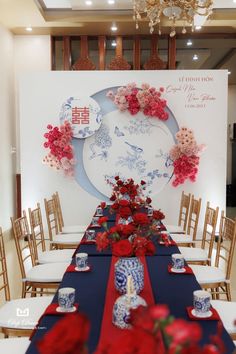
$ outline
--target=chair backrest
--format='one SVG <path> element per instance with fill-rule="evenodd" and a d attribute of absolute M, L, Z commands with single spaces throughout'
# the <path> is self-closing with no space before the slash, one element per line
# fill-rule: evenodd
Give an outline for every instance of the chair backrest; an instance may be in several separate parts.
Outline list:
<path fill-rule="evenodd" d="M 183 190 L 181 197 L 180 208 L 179 212 L 179 216 L 178 225 L 181 226 L 182 226 L 183 230 L 186 231 L 187 224 L 189 212 L 190 202 L 191 198 L 191 194 L 185 194 Z"/>
<path fill-rule="evenodd" d="M 6 259 L 5 250 L 3 236 L 2 232 L 2 228 L 0 226 L 0 291 L 4 290 L 5 296 L 5 300 L 8 301 L 10 300 L 10 293 L 8 277 Z"/>
<path fill-rule="evenodd" d="M 50 241 L 53 241 L 53 236 L 54 234 L 57 235 L 59 231 L 58 228 L 58 222 L 56 209 L 55 200 L 54 198 L 48 200 L 45 198 L 44 200 L 46 217 L 47 221 L 49 236 Z"/>
<path fill-rule="evenodd" d="M 19 218 L 14 220 L 15 219 L 11 218 L 12 225 L 14 238 L 19 262 L 22 278 L 25 278 L 26 276 L 27 271 L 31 269 L 35 264 L 35 257 L 33 243 L 31 234 L 30 234 L 28 222 L 25 211 L 23 211 L 23 216 Z"/>
<path fill-rule="evenodd" d="M 192 194 L 190 205 L 190 207 L 188 219 L 187 233 L 188 235 L 192 235 L 192 239 L 195 240 L 196 240 L 196 236 L 197 232 L 199 217 L 201 208 L 201 198 L 197 199 L 196 200 Z"/>
<path fill-rule="evenodd" d="M 219 235 L 217 245 L 216 257 L 215 262 L 215 266 L 218 267 L 220 266 L 220 261 L 221 261 L 225 262 L 226 278 L 228 280 L 230 279 L 230 275 L 231 271 L 234 252 L 236 239 L 236 219 L 233 220 L 228 218 L 224 216 L 224 212 L 222 211 L 221 215 L 220 226 Z"/>
<path fill-rule="evenodd" d="M 40 204 L 38 203 L 37 202 L 37 206 L 35 209 L 31 210 L 31 208 L 28 209 L 31 228 L 32 239 L 34 248 L 34 250 L 36 261 L 38 261 L 38 250 L 40 247 L 42 252 L 46 251 L 46 247 L 44 233 Z"/>
<path fill-rule="evenodd" d="M 59 231 L 62 232 L 62 228 L 64 227 L 64 221 L 62 211 L 60 200 L 59 193 L 57 192 L 55 192 L 52 197 L 53 200 L 54 198 L 55 203 L 56 211 L 58 226 Z"/>
<path fill-rule="evenodd" d="M 207 245 L 208 247 L 208 259 L 210 260 L 211 258 L 214 244 L 215 234 L 219 210 L 219 206 L 215 209 L 210 207 L 210 203 L 208 201 L 207 203 L 204 224 L 202 241 L 201 246 L 202 249 L 205 249 Z"/>

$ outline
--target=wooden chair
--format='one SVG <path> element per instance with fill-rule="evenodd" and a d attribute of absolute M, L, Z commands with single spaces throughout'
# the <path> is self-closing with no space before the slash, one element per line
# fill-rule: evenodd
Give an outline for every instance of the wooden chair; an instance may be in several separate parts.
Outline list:
<path fill-rule="evenodd" d="M 80 233 L 84 234 L 85 230 L 86 232 L 87 226 L 85 225 L 69 225 L 65 226 L 64 223 L 63 215 L 60 200 L 59 193 L 57 192 L 55 192 L 52 197 L 53 200 L 54 198 L 55 203 L 57 219 L 58 223 L 58 229 L 60 233 L 72 234 L 73 233 L 79 234 Z"/>
<path fill-rule="evenodd" d="M 9 286 L 5 251 L 3 237 L 2 233 L 2 229 L 0 227 L 0 292 L 4 292 L 6 302 L 0 309 L 0 331 L 4 334 L 5 338 L 9 336 L 16 336 L 21 337 L 29 336 L 32 332 L 40 317 L 47 307 L 51 302 L 53 298 L 52 296 L 36 297 L 21 299 L 10 300 L 10 291 Z M 6 342 L 0 340 L 0 353 L 12 353 L 15 351 L 3 351 L 3 348 L 12 348 L 14 343 Z M 24 311 L 28 311 L 25 314 L 19 313 Z M 19 347 L 20 350 L 20 342 L 18 343 Z"/>
<path fill-rule="evenodd" d="M 201 207 L 201 198 L 197 199 L 195 199 L 192 195 L 191 200 L 189 213 L 188 220 L 187 230 L 185 233 L 177 234 L 171 233 L 172 238 L 178 245 L 183 246 L 193 246 L 196 240 L 196 236 L 198 227 L 198 224 Z"/>
<path fill-rule="evenodd" d="M 166 225 L 166 228 L 168 232 L 173 233 L 182 233 L 186 231 L 187 224 L 189 212 L 191 198 L 191 194 L 185 194 L 183 190 L 182 192 L 180 204 L 179 215 L 178 221 L 178 225 Z"/>
<path fill-rule="evenodd" d="M 34 250 L 33 244 L 32 237 L 29 231 L 29 227 L 25 211 L 23 211 L 23 217 L 19 218 L 15 220 L 11 218 L 15 243 L 22 277 L 22 297 L 25 297 L 28 292 L 32 296 L 36 296 L 36 294 L 41 294 L 44 292 L 49 293 L 48 289 L 54 289 L 54 291 L 58 288 L 68 264 L 69 263 L 56 263 L 36 265 Z"/>
<path fill-rule="evenodd" d="M 210 207 L 210 203 L 207 202 L 204 225 L 203 233 L 202 238 L 201 247 L 197 248 L 189 247 L 179 247 L 180 252 L 182 253 L 186 261 L 190 263 L 194 263 L 206 265 L 206 264 L 211 265 L 211 260 L 214 243 L 215 235 L 215 229 L 216 229 L 219 207 L 215 209 Z"/>
<path fill-rule="evenodd" d="M 192 265 L 191 267 L 198 281 L 202 288 L 207 289 L 211 289 L 211 291 L 213 298 L 219 299 L 220 295 L 225 295 L 228 301 L 231 301 L 230 282 L 230 277 L 235 246 L 236 236 L 236 220 L 232 220 L 224 216 L 224 212 L 222 210 L 221 217 L 219 235 L 217 243 L 216 257 L 214 266 Z M 222 262 L 225 267 L 225 270 L 222 266 Z"/>
<path fill-rule="evenodd" d="M 46 216 L 47 220 L 48 229 L 50 242 L 50 249 L 60 249 L 77 248 L 79 244 L 83 237 L 83 234 L 73 234 L 75 233 L 67 234 L 60 234 L 59 232 L 57 214 L 55 202 L 55 198 L 49 199 L 51 200 L 44 199 Z"/>
<path fill-rule="evenodd" d="M 28 209 L 29 213 L 29 217 L 31 228 L 31 232 L 34 249 L 35 258 L 37 264 L 54 263 L 60 262 L 64 263 L 66 262 L 70 263 L 73 255 L 74 251 L 69 249 L 61 250 L 54 250 L 46 251 L 46 247 L 42 217 L 40 205 L 41 204 L 37 203 L 37 207 L 31 211 L 31 208 Z"/>

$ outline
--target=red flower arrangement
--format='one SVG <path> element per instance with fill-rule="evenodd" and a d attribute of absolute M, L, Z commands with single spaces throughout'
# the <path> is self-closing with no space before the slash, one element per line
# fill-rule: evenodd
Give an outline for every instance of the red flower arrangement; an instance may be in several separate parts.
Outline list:
<path fill-rule="evenodd" d="M 113 187 L 113 192 L 110 200 L 115 202 L 111 206 L 111 210 L 117 213 L 118 216 L 116 225 L 108 229 L 107 223 L 108 219 L 107 217 L 101 217 L 98 221 L 100 225 L 104 227 L 105 231 L 97 234 L 96 241 L 98 251 L 102 251 L 110 247 L 114 256 L 121 257 L 152 255 L 155 253 L 155 247 L 153 243 L 150 239 L 151 234 L 157 231 L 156 220 L 161 220 L 166 216 L 159 210 L 155 210 L 152 217 L 148 217 L 146 213 L 140 211 L 142 207 L 149 205 L 152 201 L 150 197 L 145 198 L 144 193 L 146 182 L 142 180 L 139 185 L 134 183 L 133 179 L 121 180 L 119 176 L 115 176 L 115 183 L 110 183 Z"/>
<path fill-rule="evenodd" d="M 198 344 L 202 336 L 202 331 L 200 326 L 195 322 L 188 322 L 182 319 L 175 319 L 169 315 L 169 308 L 165 305 L 154 305 L 149 307 L 145 307 L 141 306 L 136 309 L 131 311 L 130 321 L 132 325 L 132 329 L 127 330 L 123 330 L 121 336 L 110 342 L 102 343 L 95 353 L 96 354 L 118 354 L 122 353 L 131 354 L 144 354 L 148 352 L 148 354 L 221 354 L 225 353 L 224 344 L 221 339 L 222 323 L 218 321 L 218 333 L 210 338 L 212 343 L 206 345 L 202 348 Z"/>
<path fill-rule="evenodd" d="M 46 149 L 50 148 L 50 152 L 44 157 L 43 162 L 54 168 L 58 170 L 63 170 L 66 175 L 73 175 L 75 162 L 73 149 L 72 142 L 72 128 L 69 122 L 65 121 L 60 127 L 54 127 L 50 124 L 47 126 L 48 132 L 43 135 L 48 140 L 43 144 Z"/>
<path fill-rule="evenodd" d="M 67 314 L 59 321 L 45 334 L 43 338 L 38 341 L 37 346 L 38 350 L 40 354 L 72 354 L 76 353 L 81 354 L 87 354 L 88 352 L 86 347 L 86 343 L 88 339 L 90 328 L 89 321 L 85 315 L 77 313 L 73 314 Z"/>
<path fill-rule="evenodd" d="M 157 118 L 161 120 L 167 120 L 169 116 L 165 109 L 167 102 L 161 96 L 165 89 L 162 86 L 159 90 L 145 83 L 141 85 L 141 89 L 138 89 L 136 83 L 130 83 L 123 87 L 118 88 L 117 92 L 109 91 L 106 95 L 116 104 L 120 111 L 128 110 L 132 116 L 134 115 L 141 111 L 142 111 L 145 116 Z"/>
<path fill-rule="evenodd" d="M 183 126 L 176 135 L 177 144 L 173 146 L 170 152 L 170 156 L 173 161 L 174 171 L 174 179 L 172 183 L 173 186 L 176 187 L 180 184 L 184 183 L 186 179 L 188 179 L 193 182 L 195 182 L 197 176 L 199 165 L 200 160 L 199 156 L 205 147 L 205 145 L 198 145 L 194 137 L 193 131 Z"/>

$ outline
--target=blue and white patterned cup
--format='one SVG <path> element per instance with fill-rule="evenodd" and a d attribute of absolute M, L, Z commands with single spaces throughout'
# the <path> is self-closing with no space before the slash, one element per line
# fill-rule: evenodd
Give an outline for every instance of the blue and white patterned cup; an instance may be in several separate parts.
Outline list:
<path fill-rule="evenodd" d="M 103 216 L 103 209 L 101 207 L 97 207 L 96 212 L 96 216 Z"/>
<path fill-rule="evenodd" d="M 73 310 L 74 303 L 75 301 L 75 290 L 74 288 L 66 287 L 58 290 L 58 302 L 59 306 L 62 311 L 69 312 Z"/>
<path fill-rule="evenodd" d="M 88 254 L 86 253 L 77 253 L 75 259 L 76 263 L 76 267 L 81 270 L 86 268 L 88 265 Z"/>
<path fill-rule="evenodd" d="M 197 290 L 193 292 L 193 304 L 195 312 L 195 315 L 199 317 L 204 317 L 208 315 L 210 310 L 211 304 L 210 302 L 211 296 L 209 292 L 202 290 Z"/>
<path fill-rule="evenodd" d="M 91 241 L 95 240 L 96 236 L 96 234 L 95 230 L 86 230 L 85 235 L 87 241 Z"/>
<path fill-rule="evenodd" d="M 153 208 L 149 206 L 147 210 L 147 215 L 151 217 L 152 215 L 153 217 Z"/>
<path fill-rule="evenodd" d="M 184 256 L 181 254 L 172 254 L 171 258 L 172 258 L 173 269 L 179 270 L 184 268 Z"/>
<path fill-rule="evenodd" d="M 99 218 L 98 216 L 94 216 L 92 219 L 91 224 L 93 226 L 99 226 L 98 222 Z"/>

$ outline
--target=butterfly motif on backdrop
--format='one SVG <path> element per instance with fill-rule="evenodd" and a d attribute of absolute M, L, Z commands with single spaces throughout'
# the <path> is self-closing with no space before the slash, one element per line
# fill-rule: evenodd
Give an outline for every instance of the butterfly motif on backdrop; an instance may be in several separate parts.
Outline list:
<path fill-rule="evenodd" d="M 125 135 L 116 125 L 115 127 L 114 134 L 118 137 L 120 137 L 125 136 Z"/>

